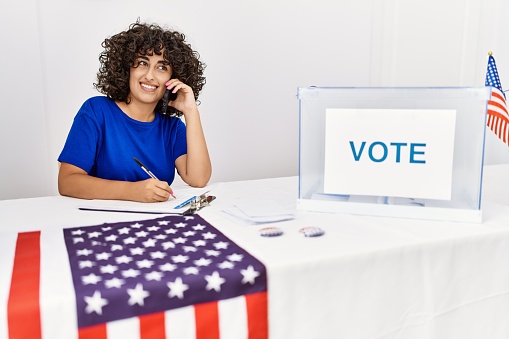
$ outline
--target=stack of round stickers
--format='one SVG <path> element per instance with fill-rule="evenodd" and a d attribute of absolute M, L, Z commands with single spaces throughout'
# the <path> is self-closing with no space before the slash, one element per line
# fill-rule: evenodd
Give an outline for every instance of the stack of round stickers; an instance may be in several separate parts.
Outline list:
<path fill-rule="evenodd" d="M 302 228 L 298 231 L 301 233 L 306 237 L 315 237 L 322 236 L 324 233 L 325 232 L 321 229 L 317 227 L 305 227 L 303 228 Z"/>
<path fill-rule="evenodd" d="M 283 234 L 283 231 L 280 229 L 276 227 L 268 227 L 260 229 L 260 235 L 264 237 L 275 237 L 279 236 Z"/>

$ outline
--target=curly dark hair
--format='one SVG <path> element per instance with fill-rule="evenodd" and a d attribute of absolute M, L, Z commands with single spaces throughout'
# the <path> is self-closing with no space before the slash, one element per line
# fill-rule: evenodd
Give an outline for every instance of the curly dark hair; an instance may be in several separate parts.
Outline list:
<path fill-rule="evenodd" d="M 128 30 L 124 31 L 104 40 L 102 44 L 104 51 L 98 56 L 101 65 L 97 74 L 97 82 L 93 84 L 98 91 L 113 100 L 129 103 L 129 85 L 130 69 L 135 66 L 135 62 L 140 55 L 162 55 L 169 64 L 173 71 L 172 78 L 177 78 L 192 88 L 197 104 L 199 104 L 198 97 L 205 83 L 205 78 L 203 74 L 206 65 L 199 60 L 199 54 L 191 48 L 190 44 L 185 42 L 185 35 L 179 32 L 164 29 L 156 24 L 148 24 L 137 21 L 129 26 Z M 164 114 L 182 116 L 181 112 L 169 106 Z M 156 111 L 161 112 L 162 106 L 162 100 L 156 105 Z"/>

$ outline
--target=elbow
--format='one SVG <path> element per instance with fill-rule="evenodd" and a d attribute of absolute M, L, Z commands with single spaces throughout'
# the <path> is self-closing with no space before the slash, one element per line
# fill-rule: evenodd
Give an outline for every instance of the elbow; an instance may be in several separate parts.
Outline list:
<path fill-rule="evenodd" d="M 208 184 L 211 177 L 211 171 L 208 171 L 208 172 L 202 175 L 192 178 L 188 178 L 188 180 L 183 180 L 189 185 L 192 187 L 198 188 L 202 188 L 206 186 Z"/>

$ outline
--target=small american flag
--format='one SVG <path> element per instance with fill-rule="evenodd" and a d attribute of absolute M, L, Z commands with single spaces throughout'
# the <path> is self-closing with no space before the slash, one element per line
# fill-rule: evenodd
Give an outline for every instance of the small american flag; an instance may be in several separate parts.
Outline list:
<path fill-rule="evenodd" d="M 268 338 L 267 283 L 266 269 L 262 263 L 228 238 L 198 215 L 184 217 L 172 216 L 134 222 L 123 222 L 64 229 L 58 240 L 41 232 L 18 233 L 14 247 L 11 282 L 9 292 L 7 318 L 7 338 L 52 338 L 106 339 L 121 338 L 205 338 L 218 339 L 229 338 L 264 339 Z M 66 311 L 74 313 L 76 329 L 67 334 L 53 323 L 45 327 L 44 322 L 49 323 L 49 315 L 45 315 L 40 300 L 50 300 L 40 295 L 40 276 L 46 274 L 40 264 L 46 250 L 58 246 L 55 241 L 65 242 L 66 258 L 59 265 L 72 276 L 66 279 L 72 282 L 75 299 L 72 303 L 74 309 Z M 58 306 L 58 295 L 54 296 L 53 307 Z"/>
<path fill-rule="evenodd" d="M 493 57 L 490 51 L 489 56 L 487 70 L 485 84 L 487 86 L 492 86 L 492 97 L 488 102 L 487 115 L 488 113 L 487 122 L 487 126 L 505 143 L 509 146 L 509 130 L 508 126 L 509 122 L 509 116 L 506 103 L 505 93 L 503 92 L 494 57 Z"/>

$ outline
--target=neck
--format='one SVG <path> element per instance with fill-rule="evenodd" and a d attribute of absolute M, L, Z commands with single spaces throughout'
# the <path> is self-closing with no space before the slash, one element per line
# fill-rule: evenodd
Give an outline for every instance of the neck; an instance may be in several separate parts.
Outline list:
<path fill-rule="evenodd" d="M 151 104 L 149 105 L 145 104 L 141 104 L 134 102 L 127 104 L 124 102 L 116 102 L 120 109 L 127 115 L 131 118 L 138 121 L 145 122 L 150 122 L 154 120 L 155 116 L 155 105 Z"/>

